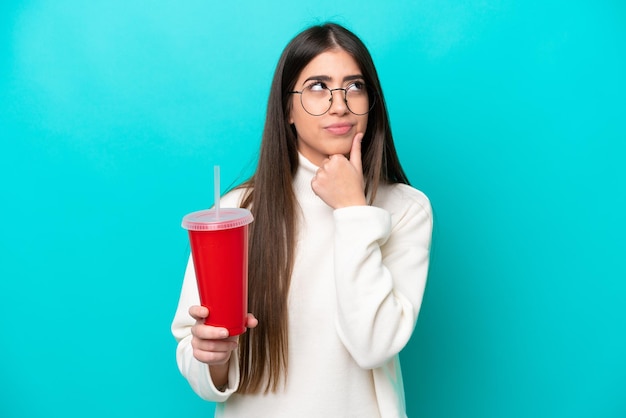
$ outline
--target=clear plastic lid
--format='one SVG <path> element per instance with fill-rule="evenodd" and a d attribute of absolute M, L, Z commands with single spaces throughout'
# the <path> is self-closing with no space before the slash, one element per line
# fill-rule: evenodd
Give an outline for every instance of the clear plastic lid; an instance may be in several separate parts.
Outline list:
<path fill-rule="evenodd" d="M 218 218 L 214 209 L 203 210 L 190 213 L 184 216 L 182 222 L 182 228 L 195 231 L 212 231 L 228 229 L 240 227 L 249 224 L 253 221 L 253 216 L 249 210 L 241 208 L 220 208 L 219 214 Z"/>

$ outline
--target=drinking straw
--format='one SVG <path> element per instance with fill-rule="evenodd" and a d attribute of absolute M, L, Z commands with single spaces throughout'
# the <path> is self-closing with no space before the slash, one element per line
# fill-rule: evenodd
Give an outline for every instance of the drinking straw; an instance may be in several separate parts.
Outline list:
<path fill-rule="evenodd" d="M 214 169 L 214 203 L 216 218 L 218 218 L 219 220 L 220 214 L 220 166 L 215 164 Z"/>

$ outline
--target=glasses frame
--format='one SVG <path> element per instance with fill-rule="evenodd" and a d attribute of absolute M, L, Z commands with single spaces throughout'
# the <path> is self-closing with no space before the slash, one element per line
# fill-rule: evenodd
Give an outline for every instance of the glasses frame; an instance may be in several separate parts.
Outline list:
<path fill-rule="evenodd" d="M 300 101 L 301 105 L 305 112 L 313 116 L 321 116 L 329 112 L 332 106 L 332 102 L 334 98 L 333 92 L 338 91 L 343 91 L 344 95 L 343 99 L 346 106 L 349 111 L 355 115 L 360 116 L 368 114 L 374 107 L 376 103 L 376 95 L 374 90 L 367 84 L 365 84 L 366 91 L 367 89 L 368 98 L 371 102 L 368 110 L 364 113 L 356 113 L 351 109 L 347 99 L 347 91 L 354 86 L 353 85 L 343 88 L 334 88 L 322 87 L 330 93 L 329 104 L 328 109 L 322 113 L 317 114 L 309 112 L 304 105 L 302 101 L 302 95 L 304 90 L 297 91 L 295 90 L 287 92 L 290 94 L 300 94 Z"/>

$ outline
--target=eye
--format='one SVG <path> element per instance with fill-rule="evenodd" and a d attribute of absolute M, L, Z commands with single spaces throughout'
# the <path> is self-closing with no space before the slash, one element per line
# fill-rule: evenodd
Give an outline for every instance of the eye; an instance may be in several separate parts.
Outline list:
<path fill-rule="evenodd" d="M 352 82 L 349 86 L 348 84 L 347 89 L 349 89 L 352 91 L 362 91 L 366 89 L 365 83 L 362 81 L 354 81 L 356 82 Z"/>
<path fill-rule="evenodd" d="M 307 89 L 313 92 L 320 92 L 327 89 L 327 87 L 325 83 L 321 81 L 314 81 L 305 87 Z"/>

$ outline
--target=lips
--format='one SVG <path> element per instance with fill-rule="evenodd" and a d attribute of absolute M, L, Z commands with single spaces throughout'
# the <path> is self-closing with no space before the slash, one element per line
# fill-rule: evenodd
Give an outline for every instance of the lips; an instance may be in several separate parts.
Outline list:
<path fill-rule="evenodd" d="M 337 124 L 332 124 L 325 127 L 324 129 L 332 134 L 337 135 L 344 135 L 349 132 L 352 128 L 354 124 L 346 123 L 335 123 Z"/>

